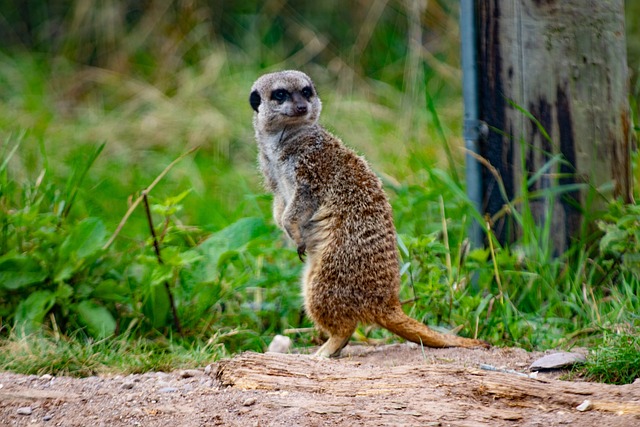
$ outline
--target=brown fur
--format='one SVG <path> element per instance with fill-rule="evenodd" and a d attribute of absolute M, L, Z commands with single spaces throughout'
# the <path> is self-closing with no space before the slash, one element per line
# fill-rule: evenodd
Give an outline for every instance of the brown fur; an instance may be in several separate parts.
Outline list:
<path fill-rule="evenodd" d="M 441 334 L 410 318 L 403 312 L 398 297 L 400 282 L 396 237 L 391 208 L 379 180 L 365 161 L 317 123 L 322 107 L 311 78 L 298 71 L 284 71 L 263 76 L 253 84 L 250 100 L 255 111 L 254 124 L 261 168 L 268 188 L 274 195 L 274 219 L 296 244 L 301 258 L 306 253 L 307 257 L 302 286 L 306 311 L 319 329 L 329 334 L 329 339 L 315 354 L 326 357 L 338 356 L 359 323 L 377 323 L 405 339 L 432 347 L 467 346 L 487 346 L 483 341 Z"/>

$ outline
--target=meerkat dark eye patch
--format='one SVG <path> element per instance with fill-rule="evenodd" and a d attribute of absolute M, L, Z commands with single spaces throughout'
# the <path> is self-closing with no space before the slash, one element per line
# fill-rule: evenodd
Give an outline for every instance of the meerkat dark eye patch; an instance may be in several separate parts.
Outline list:
<path fill-rule="evenodd" d="M 313 90 L 311 87 L 307 86 L 308 87 L 304 87 L 301 91 L 301 93 L 308 101 L 313 95 Z"/>
<path fill-rule="evenodd" d="M 255 91 L 251 92 L 249 101 L 254 111 L 258 112 L 258 108 L 261 102 L 261 99 L 259 94 L 258 91 L 254 90 Z"/>
<path fill-rule="evenodd" d="M 283 103 L 286 99 L 290 97 L 290 95 L 288 91 L 284 89 L 277 89 L 271 92 L 271 99 Z"/>

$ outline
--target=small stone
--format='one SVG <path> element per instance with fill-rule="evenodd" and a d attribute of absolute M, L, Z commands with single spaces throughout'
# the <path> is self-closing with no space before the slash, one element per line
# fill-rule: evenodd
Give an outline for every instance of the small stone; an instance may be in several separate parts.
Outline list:
<path fill-rule="evenodd" d="M 45 374 L 41 376 L 40 379 L 45 380 L 50 380 L 54 377 L 53 376 L 49 374 Z"/>
<path fill-rule="evenodd" d="M 50 421 L 53 417 L 53 415 L 49 414 L 48 414 L 43 417 L 43 421 Z"/>
<path fill-rule="evenodd" d="M 255 404 L 256 402 L 256 398 L 252 397 L 248 397 L 243 403 L 243 406 L 251 406 Z"/>
<path fill-rule="evenodd" d="M 183 378 L 190 378 L 201 375 L 201 371 L 194 369 L 186 369 L 188 370 L 184 370 L 180 371 L 180 377 Z"/>
<path fill-rule="evenodd" d="M 178 391 L 178 388 L 174 387 L 164 387 L 160 389 L 157 391 L 160 393 L 173 393 Z"/>
<path fill-rule="evenodd" d="M 205 376 L 206 375 L 210 375 L 212 371 L 212 364 L 207 365 L 204 369 Z"/>
<path fill-rule="evenodd" d="M 133 382 L 126 382 L 122 384 L 121 388 L 127 390 L 133 389 L 135 385 L 135 383 Z"/>
<path fill-rule="evenodd" d="M 32 408 L 27 406 L 28 407 L 21 407 L 17 409 L 17 414 L 20 415 L 31 415 L 33 411 Z"/>
<path fill-rule="evenodd" d="M 586 358 L 582 353 L 568 352 L 559 352 L 547 355 L 533 362 L 529 368 L 531 370 L 561 369 L 570 367 L 576 364 L 580 364 L 586 362 Z"/>
<path fill-rule="evenodd" d="M 289 353 L 292 346 L 292 342 L 291 338 L 281 335 L 275 335 L 267 350 L 268 352 L 281 353 Z"/>
<path fill-rule="evenodd" d="M 589 410 L 592 409 L 592 404 L 590 400 L 585 400 L 578 406 L 575 408 L 579 411 L 584 412 Z"/>

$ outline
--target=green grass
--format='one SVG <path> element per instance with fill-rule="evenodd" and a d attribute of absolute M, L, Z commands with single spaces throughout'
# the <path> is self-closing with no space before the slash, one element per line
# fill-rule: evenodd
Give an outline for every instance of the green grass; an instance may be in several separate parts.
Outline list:
<path fill-rule="evenodd" d="M 604 334 L 602 342 L 597 345 L 590 353 L 588 357 L 585 365 L 577 369 L 577 373 L 587 380 L 621 385 L 633 383 L 638 378 L 640 378 L 640 333 L 636 330 L 617 332 L 608 331 Z"/>
<path fill-rule="evenodd" d="M 205 342 L 185 342 L 178 339 L 165 339 L 149 340 L 124 336 L 94 342 L 75 337 L 32 337 L 26 338 L 13 337 L 2 341 L 0 345 L 0 358 L 3 362 L 3 370 L 39 375 L 47 374 L 83 377 L 95 375 L 119 373 L 123 374 L 140 373 L 151 371 L 171 371 L 176 369 L 198 367 L 204 366 L 228 355 L 223 344 L 215 336 Z"/>
<path fill-rule="evenodd" d="M 200 365 L 242 350 L 264 350 L 272 336 L 287 329 L 311 327 L 303 313 L 298 281 L 302 267 L 294 250 L 271 220 L 270 196 L 264 193 L 258 172 L 248 96 L 250 85 L 263 72 L 286 67 L 304 68 L 316 80 L 324 107 L 322 123 L 368 159 L 383 180 L 393 206 L 403 266 L 401 297 L 410 315 L 443 330 L 463 326 L 459 334 L 483 338 L 495 345 L 539 349 L 600 344 L 614 327 L 637 332 L 640 308 L 640 211 L 612 200 L 606 213 L 562 256 L 552 257 L 547 226 L 534 223 L 527 203 L 542 194 L 529 194 L 525 185 L 519 198 L 507 204 L 515 221 L 527 231 L 518 243 L 468 251 L 465 232 L 471 220 L 479 217 L 464 194 L 460 83 L 456 68 L 455 16 L 434 1 L 429 12 L 441 18 L 428 35 L 440 34 L 424 62 L 398 29 L 415 24 L 403 10 L 390 7 L 363 20 L 352 10 L 358 31 L 336 28 L 329 18 L 312 23 L 293 10 L 238 10 L 221 18 L 227 39 L 207 38 L 198 14 L 156 14 L 158 21 L 122 21 L 112 40 L 89 32 L 91 19 L 102 16 L 96 8 L 55 46 L 41 40 L 40 51 L 19 49 L 0 52 L 0 368 L 21 372 L 84 375 L 107 372 L 135 372 Z M 164 263 L 160 266 L 153 251 L 147 218 L 140 204 L 118 229 L 130 205 L 175 161 L 149 193 L 150 208 Z M 330 48 L 314 55 L 314 41 L 296 42 L 305 29 L 326 31 Z M 182 337 L 176 331 L 165 283 L 170 287 L 183 331 Z M 356 336 L 394 340 L 385 330 L 362 328 Z M 310 344 L 316 336 L 302 332 L 295 337 L 297 347 Z M 181 34 L 164 33 L 172 18 L 180 22 Z M 95 57 L 78 48 L 89 39 L 97 49 Z"/>

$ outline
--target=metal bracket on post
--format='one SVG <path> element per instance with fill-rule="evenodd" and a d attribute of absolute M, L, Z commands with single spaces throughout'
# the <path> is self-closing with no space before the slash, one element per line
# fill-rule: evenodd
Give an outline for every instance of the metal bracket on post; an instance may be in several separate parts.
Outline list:
<path fill-rule="evenodd" d="M 465 141 L 484 141 L 488 138 L 489 132 L 489 127 L 487 123 L 481 120 L 475 119 L 476 120 L 469 119 L 465 119 L 464 122 L 463 137 Z"/>

